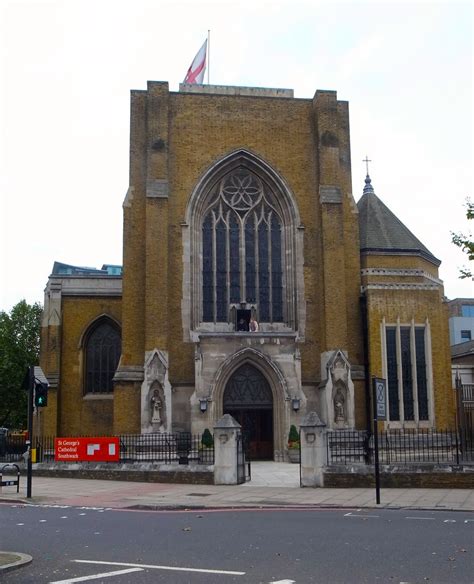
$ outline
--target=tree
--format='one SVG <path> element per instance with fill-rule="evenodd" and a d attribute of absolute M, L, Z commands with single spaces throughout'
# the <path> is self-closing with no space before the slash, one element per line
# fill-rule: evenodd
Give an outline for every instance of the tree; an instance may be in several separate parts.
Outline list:
<path fill-rule="evenodd" d="M 474 242 L 471 234 L 465 235 L 462 233 L 452 233 L 452 242 L 457 246 L 465 253 L 466 253 L 470 262 L 474 260 Z M 474 203 L 469 199 L 467 199 L 466 204 L 467 211 L 466 216 L 468 220 L 474 219 Z M 460 278 L 473 278 L 473 271 L 472 267 L 460 268 Z"/>
<path fill-rule="evenodd" d="M 27 412 L 27 393 L 22 387 L 23 382 L 27 368 L 32 365 L 37 365 L 39 360 L 40 330 L 42 307 L 38 302 L 30 306 L 24 299 L 13 307 L 9 313 L 0 310 L 0 427 L 5 426 L 11 428 L 26 428 Z"/>

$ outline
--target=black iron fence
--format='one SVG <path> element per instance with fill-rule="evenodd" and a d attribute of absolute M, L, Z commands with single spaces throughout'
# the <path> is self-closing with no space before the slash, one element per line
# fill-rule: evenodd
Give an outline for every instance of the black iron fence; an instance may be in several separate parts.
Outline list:
<path fill-rule="evenodd" d="M 22 457 L 27 449 L 26 443 L 26 439 L 24 435 L 14 435 L 0 434 L 0 462 L 10 463 L 24 460 Z"/>
<path fill-rule="evenodd" d="M 474 463 L 474 434 L 470 428 L 457 430 L 434 430 L 428 429 L 406 430 L 391 430 L 378 432 L 379 458 L 380 464 L 437 463 L 448 463 L 453 464 Z M 337 431 L 329 431 L 327 435 L 328 465 L 361 463 L 374 464 L 374 437 L 372 433 L 362 431 L 341 430 Z"/>
<path fill-rule="evenodd" d="M 209 445 L 209 439 L 203 441 L 203 436 L 184 432 L 180 433 L 162 433 L 127 435 L 119 435 L 120 453 L 119 462 L 156 462 L 166 464 L 178 463 L 183 464 L 193 463 L 206 465 L 214 464 L 214 449 L 213 440 Z M 25 436 L 0 436 L 0 462 L 15 462 L 23 460 L 23 456 L 27 449 Z M 42 436 L 33 440 L 32 447 L 36 449 L 36 462 L 47 462 L 54 461 L 54 436 Z"/>

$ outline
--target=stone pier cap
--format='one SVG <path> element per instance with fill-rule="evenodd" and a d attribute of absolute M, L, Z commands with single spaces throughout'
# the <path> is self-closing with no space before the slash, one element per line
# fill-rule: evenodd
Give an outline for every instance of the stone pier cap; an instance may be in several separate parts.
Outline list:
<path fill-rule="evenodd" d="M 241 425 L 229 414 L 226 414 L 220 418 L 216 423 L 214 426 L 215 431 L 217 429 L 221 430 L 226 429 L 240 429 Z"/>
<path fill-rule="evenodd" d="M 303 419 L 300 425 L 301 428 L 313 427 L 317 427 L 322 428 L 326 427 L 326 424 L 323 422 L 315 411 L 312 411 L 307 414 Z"/>

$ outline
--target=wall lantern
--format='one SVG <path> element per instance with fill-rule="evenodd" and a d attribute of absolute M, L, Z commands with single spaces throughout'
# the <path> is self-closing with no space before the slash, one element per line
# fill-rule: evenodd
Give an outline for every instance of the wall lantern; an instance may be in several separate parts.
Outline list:
<path fill-rule="evenodd" d="M 208 398 L 201 398 L 199 400 L 201 414 L 207 411 Z"/>
<path fill-rule="evenodd" d="M 295 412 L 299 411 L 300 407 L 300 399 L 299 399 L 295 397 L 291 400 L 292 402 L 292 408 Z"/>

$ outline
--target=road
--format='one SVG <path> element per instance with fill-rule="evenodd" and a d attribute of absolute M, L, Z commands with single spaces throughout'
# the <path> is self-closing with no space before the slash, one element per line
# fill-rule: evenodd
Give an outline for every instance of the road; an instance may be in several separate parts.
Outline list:
<path fill-rule="evenodd" d="M 120 510 L 85 507 L 14 506 L 0 505 L 1 526 L 0 549 L 23 552 L 34 556 L 31 564 L 1 577 L 4 584 L 33 584 L 85 582 L 115 584 L 173 583 L 180 584 L 266 584 L 270 582 L 284 584 L 365 584 L 384 583 L 462 584 L 473 583 L 474 513 L 389 510 L 365 510 L 281 509 L 174 511 Z"/>

